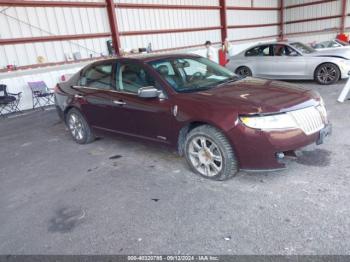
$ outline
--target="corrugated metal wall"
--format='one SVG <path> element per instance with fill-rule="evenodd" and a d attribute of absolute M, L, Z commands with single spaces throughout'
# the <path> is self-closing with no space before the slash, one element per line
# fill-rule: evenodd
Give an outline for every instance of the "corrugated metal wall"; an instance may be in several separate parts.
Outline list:
<path fill-rule="evenodd" d="M 326 2 L 315 5 L 303 6 L 287 9 L 285 11 L 285 22 L 308 19 L 324 17 L 338 16 L 339 17 L 314 21 L 310 21 L 287 24 L 285 26 L 285 33 L 289 40 L 296 40 L 306 42 L 306 43 L 317 42 L 331 39 L 335 37 L 341 25 L 342 4 L 342 0 L 336 0 L 338 1 Z M 316 0 L 289 0 L 285 1 L 286 5 L 295 5 L 314 2 Z M 347 10 L 346 14 L 350 12 L 350 1 L 348 0 Z M 350 21 L 346 18 L 346 26 L 349 26 Z"/>
<path fill-rule="evenodd" d="M 175 29 L 195 28 L 206 27 L 220 27 L 220 10 L 203 10 L 199 9 L 195 10 L 171 9 L 134 9 L 116 8 L 119 29 L 121 32 L 130 31 L 158 30 Z M 177 47 L 197 45 L 206 41 L 204 40 L 210 40 L 213 42 L 217 42 L 221 41 L 220 30 L 205 31 L 178 33 L 144 35 L 126 36 L 121 36 L 121 44 L 123 48 L 131 48 L 146 47 L 148 43 L 152 43 L 152 48 L 156 50 L 173 48 Z M 117 0 L 116 3 L 154 4 L 185 5 L 212 6 L 219 6 L 218 0 L 131 0 Z"/>
<path fill-rule="evenodd" d="M 116 7 L 116 14 L 119 30 L 122 35 L 120 39 L 122 49 L 130 49 L 145 47 L 151 42 L 153 50 L 168 49 L 203 44 L 207 39 L 213 42 L 221 42 L 220 21 L 220 8 L 213 8 L 208 10 L 202 9 L 170 9 L 128 8 Z M 29 37 L 56 36 L 82 34 L 109 33 L 110 29 L 106 7 L 51 7 L 22 7 L 0 6 L 0 39 L 7 39 Z M 25 43 L 12 45 L 0 45 L 0 69 L 9 64 L 14 64 L 18 66 L 37 64 L 38 57 L 44 57 L 46 62 L 60 62 L 65 60 L 67 54 L 80 53 L 82 58 L 96 57 L 107 53 L 106 42 L 108 38 L 104 37 L 87 39 L 50 42 Z M 264 24 L 278 22 L 278 10 L 263 11 L 259 10 L 227 10 L 229 26 Z M 228 36 L 230 40 L 239 41 L 243 39 L 271 36 L 272 38 L 278 34 L 278 25 L 254 28 L 232 28 L 228 30 Z M 115 3 L 178 5 L 220 6 L 219 0 L 115 0 Z M 181 29 L 201 27 L 217 27 L 217 29 L 190 32 L 129 35 L 123 35 L 123 33 L 133 31 Z M 261 0 L 257 1 L 245 0 L 227 0 L 227 6 L 277 7 L 279 0 Z M 241 50 L 240 46 L 245 46 L 237 43 L 237 50 Z M 92 0 L 78 0 L 84 2 L 91 2 Z M 93 0 L 101 2 L 105 0 Z"/>
<path fill-rule="evenodd" d="M 279 11 L 275 10 L 228 10 L 228 24 L 233 26 L 246 25 L 272 24 L 279 23 Z M 279 31 L 279 27 L 276 25 L 273 26 L 262 27 L 254 28 L 241 28 L 229 29 L 228 34 L 230 40 L 239 40 L 243 38 L 254 38 L 270 36 L 274 36 L 275 39 Z M 267 8 L 271 7 L 276 8 L 279 6 L 279 0 L 268 0 L 250 1 L 232 0 L 228 0 L 226 5 L 245 7 L 258 7 Z"/>
<path fill-rule="evenodd" d="M 98 33 L 104 33 L 110 31 L 105 8 L 90 8 L 34 7 L 10 7 L 2 6 L 0 10 L 0 38 L 7 38 L 5 39 L 28 37 L 65 35 Z M 21 66 L 37 63 L 37 57 L 43 56 L 47 62 L 56 62 L 65 60 L 65 54 L 80 53 L 82 57 L 98 56 L 102 53 L 106 54 L 106 38 L 95 38 L 89 39 L 65 41 L 34 43 L 30 43 L 14 45 L 6 45 L 0 46 L 0 66 L 1 68 L 8 64 L 15 64 Z"/>

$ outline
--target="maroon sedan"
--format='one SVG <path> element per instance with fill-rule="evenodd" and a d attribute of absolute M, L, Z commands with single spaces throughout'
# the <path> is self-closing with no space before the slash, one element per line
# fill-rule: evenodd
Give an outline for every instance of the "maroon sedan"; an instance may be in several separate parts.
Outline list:
<path fill-rule="evenodd" d="M 281 160 L 286 151 L 292 151 L 313 143 L 321 144 L 330 131 L 330 126 L 327 119 L 327 114 L 322 99 L 316 92 L 304 89 L 288 83 L 251 78 L 242 79 L 228 70 L 204 58 L 194 55 L 177 55 L 160 55 L 131 58 L 110 59 L 92 63 L 73 76 L 69 81 L 57 85 L 55 95 L 57 110 L 67 125 L 74 140 L 78 143 L 83 144 L 92 142 L 97 131 L 107 131 L 166 144 L 177 148 L 179 153 L 185 156 L 191 168 L 197 173 L 207 178 L 218 180 L 225 180 L 235 175 L 239 169 L 252 170 L 264 170 L 279 169 L 285 167 Z"/>

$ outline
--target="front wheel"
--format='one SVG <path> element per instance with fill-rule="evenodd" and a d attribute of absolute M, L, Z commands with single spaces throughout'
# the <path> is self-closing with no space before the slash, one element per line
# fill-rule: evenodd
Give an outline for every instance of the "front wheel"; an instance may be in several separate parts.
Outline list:
<path fill-rule="evenodd" d="M 185 155 L 188 163 L 194 172 L 206 178 L 214 180 L 226 180 L 234 176 L 238 171 L 238 163 L 232 148 L 229 142 L 222 132 L 211 126 L 207 125 L 203 125 L 193 129 L 186 137 L 185 146 Z"/>
<path fill-rule="evenodd" d="M 68 127 L 72 137 L 77 143 L 82 144 L 86 144 L 90 143 L 94 140 L 94 136 L 89 125 L 83 116 L 78 110 L 73 108 L 74 109 L 69 110 L 69 111 L 66 116 L 66 123 Z"/>
<path fill-rule="evenodd" d="M 325 63 L 318 66 L 315 71 L 315 78 L 316 82 L 322 85 L 330 85 L 336 83 L 340 78 L 341 74 L 339 69 L 338 66 L 332 63 Z"/>

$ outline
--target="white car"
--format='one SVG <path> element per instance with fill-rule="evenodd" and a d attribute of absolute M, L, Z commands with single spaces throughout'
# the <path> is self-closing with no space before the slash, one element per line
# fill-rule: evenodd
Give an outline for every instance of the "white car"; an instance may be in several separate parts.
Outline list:
<path fill-rule="evenodd" d="M 310 80 L 314 80 L 323 85 L 335 84 L 339 79 L 345 79 L 349 77 L 350 67 L 350 62 L 346 59 L 350 54 L 347 50 L 332 51 L 326 50 L 318 51 L 308 46 L 298 42 L 278 42 L 272 43 L 270 42 L 253 46 L 230 58 L 230 62 L 227 64 L 227 68 L 239 75 L 244 76 L 252 76 L 273 79 L 280 79 L 287 80 L 291 79 Z"/>
<path fill-rule="evenodd" d="M 323 49 L 321 50 L 332 48 L 350 48 L 350 44 L 346 42 L 337 39 L 333 39 L 335 40 L 324 41 L 316 44 L 312 46 L 314 49 L 318 50 Z"/>

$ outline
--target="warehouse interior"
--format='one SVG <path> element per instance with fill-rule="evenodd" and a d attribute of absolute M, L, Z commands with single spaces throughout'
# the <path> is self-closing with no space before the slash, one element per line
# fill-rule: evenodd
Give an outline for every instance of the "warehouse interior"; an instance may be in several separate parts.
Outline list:
<path fill-rule="evenodd" d="M 57 99 L 54 94 L 58 83 L 64 85 L 75 74 L 92 63 L 110 59 L 143 57 L 147 53 L 151 55 L 177 55 L 181 54 L 207 56 L 206 41 L 210 41 L 215 52 L 214 63 L 220 63 L 220 51 L 227 40 L 230 47 L 225 55 L 230 62 L 235 62 L 235 56 L 253 46 L 264 44 L 301 42 L 309 46 L 338 38 L 349 43 L 350 15 L 350 0 L 54 0 L 0 0 L 0 86 L 5 86 L 10 94 L 20 94 L 20 100 L 0 115 L 0 209 L 0 255 L 116 255 L 159 255 L 163 254 L 176 255 L 201 254 L 214 255 L 349 255 L 349 184 L 350 115 L 346 113 L 350 103 L 346 91 L 348 80 L 342 79 L 331 85 L 321 85 L 312 80 L 287 80 L 286 86 L 293 85 L 319 93 L 326 106 L 332 127 L 331 136 L 321 145 L 311 144 L 289 157 L 284 149 L 288 168 L 274 172 L 250 172 L 242 168 L 234 178 L 226 181 L 211 181 L 193 174 L 176 150 L 146 142 L 107 135 L 98 136 L 94 143 L 83 145 L 74 144 L 65 124 L 56 113 Z M 43 82 L 52 96 L 42 106 L 29 85 Z M 341 59 L 338 54 L 326 56 Z M 177 111 L 168 111 L 176 116 Z"/>

